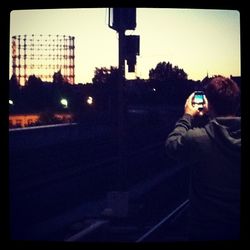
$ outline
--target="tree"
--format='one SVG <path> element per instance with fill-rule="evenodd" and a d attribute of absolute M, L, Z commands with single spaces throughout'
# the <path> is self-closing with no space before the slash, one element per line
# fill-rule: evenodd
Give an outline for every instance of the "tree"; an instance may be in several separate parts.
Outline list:
<path fill-rule="evenodd" d="M 61 72 L 61 70 L 59 70 L 59 71 L 54 73 L 53 78 L 53 83 L 58 84 L 62 84 L 66 82 Z"/>
<path fill-rule="evenodd" d="M 9 81 L 9 94 L 10 92 L 9 97 L 11 98 L 15 98 L 20 91 L 20 87 L 19 83 L 15 74 L 14 73 L 11 77 L 11 79 Z"/>
<path fill-rule="evenodd" d="M 95 69 L 94 76 L 92 80 L 93 84 L 105 84 L 110 83 L 117 79 L 118 75 L 118 71 L 117 67 L 110 66 L 112 67 L 109 69 L 105 67 L 98 68 L 96 67 Z"/>
<path fill-rule="evenodd" d="M 150 80 L 163 81 L 170 81 L 181 80 L 185 80 L 187 79 L 187 75 L 184 71 L 183 69 L 179 69 L 178 65 L 173 67 L 171 63 L 161 62 L 159 63 L 158 63 L 155 69 L 151 69 L 149 72 L 149 76 Z"/>
<path fill-rule="evenodd" d="M 97 110 L 102 111 L 107 110 L 110 115 L 113 119 L 118 112 L 117 109 L 118 108 L 119 90 L 118 92 L 119 70 L 115 67 L 111 66 L 110 69 L 109 69 L 105 67 L 99 68 L 95 68 L 95 74 L 93 79 L 92 79 L 95 95 L 94 97 L 96 97 L 95 106 Z"/>
<path fill-rule="evenodd" d="M 27 87 L 32 88 L 38 88 L 42 87 L 43 83 L 41 79 L 38 77 L 37 77 L 33 74 L 34 75 L 30 75 L 26 83 Z"/>
<path fill-rule="evenodd" d="M 46 101 L 46 96 L 44 95 L 43 86 L 43 81 L 38 77 L 37 77 L 33 74 L 34 75 L 30 75 L 25 85 L 22 89 L 22 99 L 23 97 L 22 103 L 24 106 L 25 113 L 26 112 L 36 112 L 40 111 Z"/>

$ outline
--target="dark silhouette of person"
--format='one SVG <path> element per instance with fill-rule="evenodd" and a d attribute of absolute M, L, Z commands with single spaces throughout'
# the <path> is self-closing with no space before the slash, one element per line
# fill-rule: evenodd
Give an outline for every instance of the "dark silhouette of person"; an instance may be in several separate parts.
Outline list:
<path fill-rule="evenodd" d="M 189 199 L 189 213 L 188 236 L 190 241 L 236 240 L 240 239 L 240 210 L 241 154 L 241 118 L 239 114 L 240 100 L 240 90 L 237 84 L 231 79 L 219 75 L 211 78 L 206 84 L 204 89 L 205 97 L 205 103 L 203 109 L 199 109 L 193 103 L 194 92 L 186 100 L 183 116 L 177 122 L 174 129 L 168 136 L 165 144 L 168 155 L 190 166 Z M 206 113 L 210 120 L 202 127 L 193 127 L 193 123 L 197 117 L 201 117 Z"/>

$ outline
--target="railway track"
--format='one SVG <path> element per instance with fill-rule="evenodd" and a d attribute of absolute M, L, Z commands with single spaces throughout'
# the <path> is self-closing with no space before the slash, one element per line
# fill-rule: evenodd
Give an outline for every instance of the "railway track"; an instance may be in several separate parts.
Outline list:
<path fill-rule="evenodd" d="M 178 171 L 170 177 L 172 161 L 166 158 L 164 150 L 164 141 L 165 135 L 169 128 L 163 126 L 150 132 L 151 128 L 138 130 L 137 128 L 128 130 L 125 139 L 125 151 L 122 158 L 126 168 L 122 177 L 119 167 L 120 157 L 117 137 L 102 132 L 102 136 L 96 138 L 94 134 L 86 139 L 81 139 L 44 147 L 18 151 L 10 151 L 10 203 L 12 235 L 14 238 L 25 239 L 40 238 L 38 239 L 64 240 L 68 226 L 74 222 L 68 218 L 79 220 L 88 220 L 94 217 L 99 219 L 104 216 L 99 212 L 93 212 L 105 208 L 106 193 L 115 190 L 121 180 L 119 178 L 125 178 L 127 189 L 134 189 L 130 192 L 129 217 L 124 221 L 125 225 L 118 223 L 117 227 L 110 227 L 110 232 L 115 228 L 116 232 L 132 228 L 141 228 L 140 233 L 152 225 L 158 215 L 150 213 L 156 208 L 156 212 L 169 204 L 157 202 L 160 194 L 172 200 L 172 192 L 186 193 L 186 173 Z M 51 226 L 58 216 L 57 224 L 61 225 L 64 220 L 65 225 L 50 232 Z M 73 211 L 83 204 L 83 210 L 78 213 Z M 139 214 L 144 214 L 149 224 L 144 225 L 144 219 Z M 161 193 L 164 189 L 161 185 L 167 182 L 166 193 Z M 84 213 L 85 206 L 95 214 Z M 155 199 L 155 204 L 150 203 Z M 111 219 L 112 223 L 116 220 Z M 44 227 L 44 233 L 41 232 Z"/>

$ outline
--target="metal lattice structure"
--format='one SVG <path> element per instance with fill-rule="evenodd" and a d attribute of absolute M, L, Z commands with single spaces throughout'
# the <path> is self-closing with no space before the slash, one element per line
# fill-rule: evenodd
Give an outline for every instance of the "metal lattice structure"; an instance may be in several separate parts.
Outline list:
<path fill-rule="evenodd" d="M 74 52 L 75 46 L 75 39 L 73 36 L 59 35 L 33 35 L 22 35 L 12 36 L 12 73 L 16 75 L 17 79 L 21 85 L 25 85 L 25 83 L 30 75 L 34 75 L 44 81 L 52 81 L 54 73 L 60 71 L 65 80 L 69 83 L 74 84 L 75 82 L 75 56 Z"/>

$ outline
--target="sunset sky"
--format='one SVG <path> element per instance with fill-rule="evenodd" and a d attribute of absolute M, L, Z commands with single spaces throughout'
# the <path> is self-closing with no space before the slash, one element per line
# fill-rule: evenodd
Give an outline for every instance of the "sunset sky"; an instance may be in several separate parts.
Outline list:
<path fill-rule="evenodd" d="M 188 75 L 188 79 L 201 80 L 208 74 L 210 75 L 219 74 L 226 76 L 232 75 L 237 76 L 241 76 L 240 52 L 240 14 L 237 10 L 193 9 L 144 8 L 137 8 L 137 26 L 135 30 L 125 31 L 129 35 L 140 35 L 140 54 L 137 58 L 136 73 L 126 73 L 127 78 L 139 77 L 144 79 L 148 79 L 149 70 L 156 67 L 157 63 L 165 61 L 184 70 Z M 44 34 L 75 36 L 75 83 L 81 83 L 91 82 L 94 75 L 95 67 L 103 67 L 118 66 L 118 35 L 116 31 L 108 27 L 107 20 L 108 12 L 107 8 L 81 8 L 79 9 L 21 10 L 15 10 L 11 12 L 10 33 L 10 46 L 11 44 L 11 36 L 18 35 Z M 12 73 L 12 60 L 10 54 L 10 76 Z"/>

